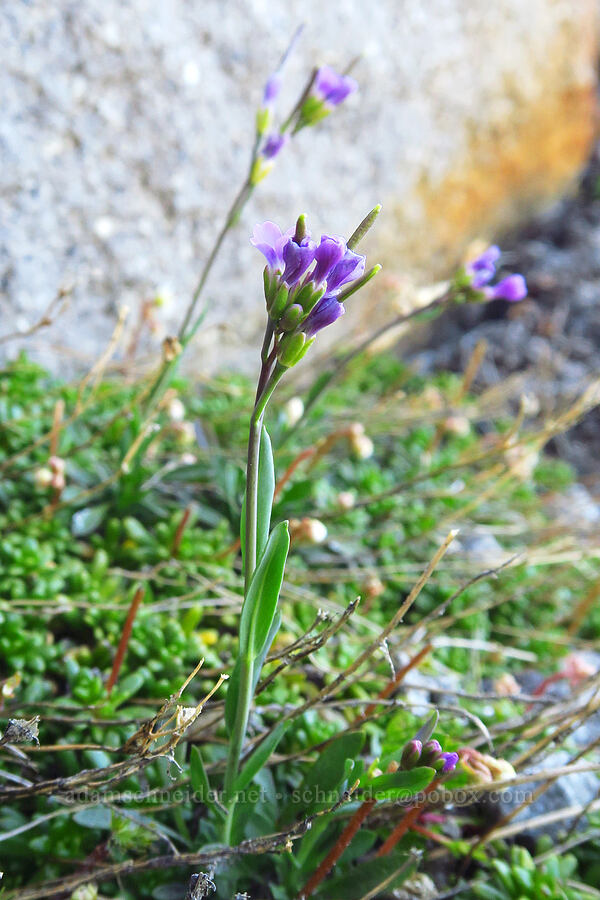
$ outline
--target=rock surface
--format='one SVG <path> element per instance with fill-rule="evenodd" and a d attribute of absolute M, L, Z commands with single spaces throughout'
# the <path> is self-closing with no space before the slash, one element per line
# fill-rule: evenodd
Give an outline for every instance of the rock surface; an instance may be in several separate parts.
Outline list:
<path fill-rule="evenodd" d="M 3 113 L 0 122 L 0 178 L 3 200 L 0 245 L 2 334 L 31 327 L 61 287 L 73 282 L 70 308 L 55 326 L 35 336 L 36 353 L 56 368 L 87 363 L 108 341 L 120 305 L 127 304 L 135 321 L 141 302 L 167 287 L 175 300 L 163 313 L 168 330 L 179 320 L 227 204 L 244 176 L 256 109 L 264 82 L 300 21 L 285 0 L 204 0 L 192 4 L 183 0 L 80 1 L 5 4 L 0 12 Z M 289 108 L 312 65 L 327 62 L 341 68 L 363 51 L 355 72 L 362 91 L 331 119 L 293 143 L 244 214 L 237 233 L 229 242 L 208 286 L 213 308 L 199 342 L 202 368 L 248 362 L 246 345 L 255 340 L 262 309 L 259 292 L 261 262 L 246 241 L 253 222 L 268 217 L 288 224 L 299 210 L 309 212 L 315 227 L 346 234 L 376 201 L 384 202 L 386 212 L 369 244 L 392 275 L 419 266 L 437 275 L 458 256 L 469 239 L 515 223 L 562 191 L 587 157 L 594 129 L 597 4 L 592 0 L 472 0 L 409 0 L 365 5 L 354 0 L 329 4 L 305 0 L 301 13 L 308 26 L 288 69 L 282 107 Z"/>
<path fill-rule="evenodd" d="M 532 221 L 503 245 L 508 269 L 523 272 L 528 280 L 529 297 L 521 303 L 512 305 L 500 301 L 479 307 L 466 307 L 443 314 L 428 328 L 410 334 L 412 345 L 405 356 L 421 372 L 450 369 L 463 371 L 476 345 L 483 340 L 488 347 L 475 381 L 476 389 L 486 389 L 513 375 L 513 391 L 516 398 L 525 392 L 538 407 L 541 419 L 569 406 L 599 375 L 600 342 L 600 144 L 595 149 L 578 191 Z M 568 503 L 553 511 L 565 520 L 577 510 L 578 527 L 596 528 L 600 513 L 600 480 L 598 476 L 598 448 L 600 440 L 600 410 L 596 408 L 586 414 L 576 426 L 551 442 L 550 448 L 575 466 L 587 483 L 571 487 Z"/>

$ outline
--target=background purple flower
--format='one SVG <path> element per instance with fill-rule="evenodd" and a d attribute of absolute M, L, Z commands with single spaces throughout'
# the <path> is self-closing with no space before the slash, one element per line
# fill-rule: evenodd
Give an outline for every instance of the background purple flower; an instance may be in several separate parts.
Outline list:
<path fill-rule="evenodd" d="M 289 136 L 278 132 L 273 132 L 267 139 L 261 151 L 261 156 L 265 159 L 274 159 L 288 142 L 290 138 Z"/>
<path fill-rule="evenodd" d="M 272 106 L 279 94 L 282 86 L 282 80 L 281 76 L 277 71 L 269 76 L 265 85 L 263 95 L 263 106 L 268 107 Z"/>
<path fill-rule="evenodd" d="M 471 280 L 471 285 L 474 289 L 478 289 L 489 283 L 496 273 L 496 263 L 500 257 L 501 253 L 500 248 L 493 244 L 482 254 L 472 262 L 466 266 L 466 271 Z"/>
<path fill-rule="evenodd" d="M 337 106 L 358 89 L 358 84 L 353 78 L 339 74 L 334 69 L 329 66 L 322 66 L 317 71 L 313 85 L 313 94 L 324 102 L 332 106 Z"/>
<path fill-rule="evenodd" d="M 454 771 L 458 762 L 459 758 L 458 753 L 454 752 L 442 752 L 441 757 L 445 760 L 444 765 L 442 769 L 442 773 L 448 773 Z"/>
<path fill-rule="evenodd" d="M 503 279 L 495 285 L 490 287 L 485 287 L 484 291 L 487 298 L 491 300 L 496 299 L 503 299 L 512 302 L 520 301 L 527 296 L 527 287 L 526 282 L 523 276 L 519 274 L 512 274 Z"/>

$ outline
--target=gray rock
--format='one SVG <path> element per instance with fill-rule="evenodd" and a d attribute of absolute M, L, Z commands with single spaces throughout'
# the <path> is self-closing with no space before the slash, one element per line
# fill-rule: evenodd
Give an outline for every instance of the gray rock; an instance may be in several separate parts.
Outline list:
<path fill-rule="evenodd" d="M 169 293 L 173 299 L 158 316 L 169 333 L 180 319 L 231 198 L 244 177 L 262 86 L 300 21 L 294 6 L 282 0 L 205 0 L 201 3 L 101 0 L 3 4 L 0 14 L 2 116 L 0 120 L 0 184 L 3 200 L 0 246 L 3 333 L 33 325 L 62 286 L 73 283 L 70 309 L 55 326 L 28 343 L 31 352 L 60 370 L 87 365 L 107 343 L 119 306 L 128 305 L 135 323 L 142 300 Z M 215 269 L 206 293 L 213 303 L 193 364 L 204 371 L 216 365 L 253 365 L 258 323 L 263 314 L 260 259 L 247 242 L 253 223 L 268 217 L 290 224 L 300 210 L 309 213 L 315 228 L 347 234 L 375 203 L 382 200 L 386 212 L 370 244 L 392 275 L 419 264 L 432 271 L 455 263 L 469 238 L 521 219 L 563 187 L 584 161 L 595 125 L 591 102 L 595 79 L 596 0 L 501 0 L 493 5 L 486 0 L 411 0 L 365 5 L 354 0 L 330 4 L 305 0 L 299 13 L 309 26 L 287 69 L 282 109 L 289 110 L 314 63 L 326 62 L 343 69 L 356 55 L 364 54 L 355 72 L 362 91 L 320 128 L 298 137 L 257 193 Z M 355 304 L 346 319 L 367 328 L 373 325 L 373 306 Z M 541 149 L 568 146 L 568 156 Z M 144 345 L 156 352 L 156 337 Z"/>
<path fill-rule="evenodd" d="M 557 810 L 574 806 L 584 806 L 596 798 L 600 789 L 600 779 L 592 772 L 581 772 L 566 776 L 561 776 L 542 794 L 517 815 L 513 821 L 525 823 L 531 819 Z M 539 786 L 540 782 L 533 782 L 503 790 L 499 810 L 501 816 L 508 815 L 529 795 Z M 568 829 L 574 817 L 559 822 L 531 828 L 525 826 L 522 835 L 535 841 L 544 835 L 549 835 L 556 840 Z M 567 751 L 560 750 L 551 754 L 525 774 L 543 771 L 564 766 L 569 763 L 571 756 Z"/>

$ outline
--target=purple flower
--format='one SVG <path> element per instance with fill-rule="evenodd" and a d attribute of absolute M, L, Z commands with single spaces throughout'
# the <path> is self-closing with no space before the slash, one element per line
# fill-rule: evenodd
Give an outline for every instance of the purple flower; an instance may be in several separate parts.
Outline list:
<path fill-rule="evenodd" d="M 311 239 L 308 233 L 298 244 L 293 238 L 289 239 L 283 248 L 283 260 L 285 263 L 285 268 L 281 279 L 290 287 L 294 286 L 303 276 L 314 260 L 316 247 L 315 243 Z"/>
<path fill-rule="evenodd" d="M 444 764 L 442 770 L 441 770 L 443 774 L 448 773 L 454 771 L 459 760 L 459 755 L 455 752 L 443 752 L 439 755 L 444 759 Z"/>
<path fill-rule="evenodd" d="M 317 286 L 327 279 L 332 268 L 338 264 L 343 259 L 346 248 L 345 242 L 340 238 L 323 235 L 315 252 L 316 265 L 311 278 Z"/>
<path fill-rule="evenodd" d="M 273 272 L 283 270 L 284 266 L 283 250 L 285 246 L 289 241 L 294 232 L 293 228 L 283 233 L 279 227 L 273 222 L 268 221 L 261 224 L 257 224 L 254 228 L 251 244 L 259 250 L 265 257 L 270 270 Z"/>
<path fill-rule="evenodd" d="M 503 299 L 512 302 L 519 301 L 525 298 L 527 294 L 527 287 L 526 282 L 523 276 L 519 274 L 513 274 L 506 277 L 492 287 L 484 287 L 485 296 L 490 300 L 497 299 Z"/>
<path fill-rule="evenodd" d="M 358 89 L 358 84 L 354 79 L 348 76 L 341 75 L 329 66 L 323 66 L 318 69 L 315 78 L 312 90 L 314 95 L 325 103 L 331 106 L 336 106 L 343 102 L 347 97 Z"/>
<path fill-rule="evenodd" d="M 334 297 L 325 294 L 309 314 L 302 326 L 302 329 L 306 334 L 309 339 L 324 328 L 332 324 L 345 313 L 345 307 Z"/>
<path fill-rule="evenodd" d="M 346 248 L 342 259 L 336 264 L 332 268 L 327 277 L 327 290 L 329 294 L 351 281 L 361 277 L 364 274 L 366 258 Z"/>
<path fill-rule="evenodd" d="M 265 143 L 260 152 L 260 155 L 265 159 L 269 160 L 274 159 L 288 142 L 290 138 L 289 136 L 278 132 L 274 132 L 266 139 Z"/>
<path fill-rule="evenodd" d="M 500 257 L 501 253 L 500 249 L 495 245 L 491 245 L 487 250 L 471 263 L 466 266 L 466 271 L 471 281 L 471 285 L 474 289 L 478 289 L 489 283 L 494 276 L 496 271 L 496 263 Z"/>
<path fill-rule="evenodd" d="M 281 76 L 277 71 L 269 76 L 265 85 L 263 96 L 263 107 L 269 107 L 273 105 L 279 94 L 282 86 L 282 80 Z"/>

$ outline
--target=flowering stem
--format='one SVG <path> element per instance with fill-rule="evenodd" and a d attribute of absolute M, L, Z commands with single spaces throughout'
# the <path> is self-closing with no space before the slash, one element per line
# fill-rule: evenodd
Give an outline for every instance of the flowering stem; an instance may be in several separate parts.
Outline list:
<path fill-rule="evenodd" d="M 257 523 L 258 507 L 260 438 L 264 413 L 268 402 L 285 371 L 285 367 L 277 365 L 268 378 L 262 390 L 258 395 L 251 418 L 249 434 L 246 481 L 245 532 L 245 572 L 245 598 L 247 597 L 249 586 L 257 564 Z M 230 841 L 233 822 L 233 814 L 236 804 L 234 785 L 238 773 L 243 744 L 246 733 L 253 692 L 252 688 L 254 661 L 248 652 L 240 656 L 239 685 L 235 721 L 230 740 L 224 784 L 225 801 L 228 806 L 228 813 L 225 825 L 224 836 L 226 843 Z M 260 374 L 262 379 L 266 363 L 265 357 L 268 352 L 271 326 L 268 326 L 263 347 L 263 367 Z"/>

